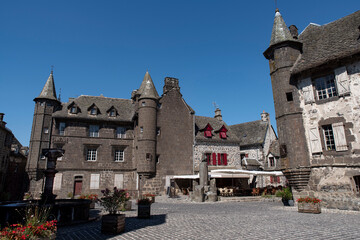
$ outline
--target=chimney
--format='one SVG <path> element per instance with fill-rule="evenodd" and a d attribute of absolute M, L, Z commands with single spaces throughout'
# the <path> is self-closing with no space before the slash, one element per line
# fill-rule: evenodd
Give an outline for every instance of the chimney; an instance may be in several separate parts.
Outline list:
<path fill-rule="evenodd" d="M 270 118 L 269 120 L 269 113 L 268 113 L 264 111 L 261 113 L 261 120 L 265 122 L 269 122 Z"/>
<path fill-rule="evenodd" d="M 165 77 L 163 91 L 164 94 L 169 91 L 173 89 L 175 89 L 180 92 L 179 81 L 177 78 L 167 77 Z"/>
<path fill-rule="evenodd" d="M 215 113 L 214 119 L 215 118 L 220 121 L 222 121 L 222 119 L 221 110 L 218 108 L 216 108 Z"/>
<path fill-rule="evenodd" d="M 289 26 L 290 33 L 294 39 L 298 39 L 298 30 L 296 26 L 294 25 L 290 25 L 292 26 Z"/>
<path fill-rule="evenodd" d="M 4 113 L 0 113 L 0 126 L 6 127 L 5 126 L 6 124 L 7 123 L 3 121 L 5 113 L 4 115 Z"/>

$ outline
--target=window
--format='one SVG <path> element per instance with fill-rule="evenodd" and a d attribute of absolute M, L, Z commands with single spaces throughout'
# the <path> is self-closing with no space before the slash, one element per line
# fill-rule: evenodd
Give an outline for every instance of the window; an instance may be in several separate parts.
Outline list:
<path fill-rule="evenodd" d="M 54 179 L 53 191 L 54 190 L 60 190 L 61 188 L 62 177 L 62 173 L 56 173 Z"/>
<path fill-rule="evenodd" d="M 75 106 L 71 107 L 70 112 L 70 113 L 75 114 L 77 113 L 77 108 L 78 107 Z"/>
<path fill-rule="evenodd" d="M 334 77 L 331 75 L 329 76 L 324 77 L 316 79 L 315 80 L 315 86 L 318 100 L 320 100 L 330 98 L 338 95 L 336 90 Z"/>
<path fill-rule="evenodd" d="M 156 132 L 157 130 L 157 136 L 159 136 L 161 132 L 160 129 L 160 127 L 157 127 Z"/>
<path fill-rule="evenodd" d="M 115 150 L 115 159 L 114 157 L 115 162 L 124 162 L 124 151 L 122 150 Z"/>
<path fill-rule="evenodd" d="M 278 176 L 270 176 L 270 183 L 280 183 L 280 177 Z"/>
<path fill-rule="evenodd" d="M 146 153 L 146 160 L 151 161 L 152 160 L 152 156 L 151 153 Z"/>
<path fill-rule="evenodd" d="M 143 131 L 143 127 L 140 127 L 140 134 L 142 137 Z"/>
<path fill-rule="evenodd" d="M 204 133 L 205 137 L 210 138 L 212 137 L 211 131 L 205 131 Z"/>
<path fill-rule="evenodd" d="M 274 167 L 275 165 L 275 161 L 274 157 L 269 157 L 269 167 Z"/>
<path fill-rule="evenodd" d="M 292 92 L 287 92 L 286 95 L 287 101 L 293 101 L 293 96 Z"/>
<path fill-rule="evenodd" d="M 47 134 L 49 133 L 49 130 L 46 126 L 44 129 L 44 133 Z"/>
<path fill-rule="evenodd" d="M 212 165 L 211 158 L 211 153 L 205 153 L 205 157 L 208 165 Z"/>
<path fill-rule="evenodd" d="M 211 138 L 212 136 L 212 132 L 213 128 L 209 125 L 211 124 L 207 124 L 207 125 L 204 130 L 204 136 L 208 138 Z"/>
<path fill-rule="evenodd" d="M 91 148 L 93 149 L 87 149 L 87 156 L 86 160 L 89 161 L 96 161 L 97 159 L 97 149 Z"/>
<path fill-rule="evenodd" d="M 126 136 L 126 129 L 123 127 L 117 127 L 116 133 L 116 137 L 119 138 L 125 138 Z"/>
<path fill-rule="evenodd" d="M 124 187 L 124 183 L 123 178 L 124 180 L 123 174 L 115 174 L 114 179 L 114 187 L 117 187 L 119 189 L 123 189 Z"/>
<path fill-rule="evenodd" d="M 115 109 L 111 109 L 109 115 L 112 117 L 116 117 L 116 110 Z"/>
<path fill-rule="evenodd" d="M 99 189 L 100 178 L 100 174 L 91 174 L 90 179 L 90 189 Z"/>
<path fill-rule="evenodd" d="M 324 125 L 323 128 L 324 135 L 325 145 L 326 150 L 335 150 L 335 144 L 333 130 L 331 125 Z"/>
<path fill-rule="evenodd" d="M 355 176 L 353 177 L 355 182 L 355 192 L 358 194 L 360 194 L 360 174 L 359 176 Z"/>
<path fill-rule="evenodd" d="M 146 106 L 146 103 L 144 101 L 140 104 L 143 106 Z"/>
<path fill-rule="evenodd" d="M 90 125 L 89 128 L 89 136 L 92 137 L 99 137 L 99 126 L 97 125 Z"/>
<path fill-rule="evenodd" d="M 226 167 L 227 163 L 227 154 L 225 153 L 220 155 L 221 165 L 225 165 Z"/>
<path fill-rule="evenodd" d="M 59 135 L 64 135 L 65 131 L 65 126 L 66 126 L 64 122 L 60 122 L 59 125 Z"/>
<path fill-rule="evenodd" d="M 97 110 L 94 106 L 92 109 L 91 107 L 90 114 L 92 115 L 96 115 L 97 114 Z"/>

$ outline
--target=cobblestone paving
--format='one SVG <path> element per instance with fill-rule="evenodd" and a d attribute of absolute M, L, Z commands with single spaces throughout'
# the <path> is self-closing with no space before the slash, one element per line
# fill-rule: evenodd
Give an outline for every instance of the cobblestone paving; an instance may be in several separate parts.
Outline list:
<path fill-rule="evenodd" d="M 148 219 L 136 219 L 136 205 L 133 205 L 133 211 L 126 212 L 126 223 L 125 232 L 119 235 L 103 235 L 100 231 L 100 220 L 80 225 L 59 228 L 57 236 L 58 240 L 85 239 L 89 240 L 94 239 L 206 239 L 327 239 L 360 239 L 360 213 L 347 211 L 327 210 L 320 214 L 314 214 L 298 213 L 296 207 L 284 207 L 280 202 L 228 202 L 206 203 L 190 203 L 186 201 L 166 200 L 152 204 L 152 217 Z"/>

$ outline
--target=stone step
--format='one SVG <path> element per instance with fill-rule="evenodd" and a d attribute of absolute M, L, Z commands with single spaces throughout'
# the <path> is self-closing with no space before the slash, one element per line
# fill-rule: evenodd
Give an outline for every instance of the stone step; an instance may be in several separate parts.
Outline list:
<path fill-rule="evenodd" d="M 219 197 L 221 202 L 255 202 L 262 201 L 263 198 L 260 196 L 246 196 L 244 197 Z"/>

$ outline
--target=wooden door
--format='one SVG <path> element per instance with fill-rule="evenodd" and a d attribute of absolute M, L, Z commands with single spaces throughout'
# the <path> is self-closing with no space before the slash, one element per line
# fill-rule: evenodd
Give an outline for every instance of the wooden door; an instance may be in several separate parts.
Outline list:
<path fill-rule="evenodd" d="M 74 196 L 77 195 L 81 195 L 82 187 L 82 181 L 75 181 L 74 186 Z"/>

